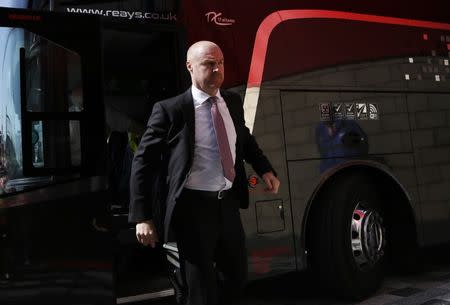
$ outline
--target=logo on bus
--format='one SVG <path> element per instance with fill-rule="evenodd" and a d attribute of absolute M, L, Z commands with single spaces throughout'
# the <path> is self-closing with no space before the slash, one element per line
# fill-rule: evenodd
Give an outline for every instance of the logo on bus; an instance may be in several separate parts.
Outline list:
<path fill-rule="evenodd" d="M 236 22 L 235 19 L 233 19 L 222 17 L 222 13 L 212 11 L 205 14 L 208 23 L 215 23 L 216 25 L 223 26 L 228 26 L 233 24 Z"/>
<path fill-rule="evenodd" d="M 321 103 L 319 107 L 320 109 L 320 120 L 323 121 L 331 121 L 331 109 L 330 111 L 331 106 L 330 103 Z"/>
<path fill-rule="evenodd" d="M 335 102 L 331 103 L 320 103 L 319 107 L 320 111 L 320 121 L 354 120 L 379 120 L 379 109 L 377 104 L 373 103 L 358 103 L 352 102 L 348 103 Z"/>
<path fill-rule="evenodd" d="M 332 114 L 333 118 L 334 121 L 338 120 L 342 120 L 344 117 L 344 108 L 342 104 L 343 103 L 334 103 L 332 108 L 333 112 Z"/>
<path fill-rule="evenodd" d="M 365 103 L 356 103 L 356 109 L 357 119 L 362 120 L 366 120 L 370 117 L 368 115 L 368 111 L 367 104 Z"/>
<path fill-rule="evenodd" d="M 356 109 L 355 103 L 345 103 L 345 118 L 348 120 L 354 120 L 356 117 L 356 112 L 355 107 Z"/>
<path fill-rule="evenodd" d="M 373 120 L 378 120 L 378 108 L 376 104 L 371 103 L 367 104 L 369 105 L 369 118 Z"/>

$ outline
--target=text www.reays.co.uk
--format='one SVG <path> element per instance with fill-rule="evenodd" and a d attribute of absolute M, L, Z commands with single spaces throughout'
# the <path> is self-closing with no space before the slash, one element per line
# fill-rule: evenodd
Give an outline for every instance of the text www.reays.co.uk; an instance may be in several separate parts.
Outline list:
<path fill-rule="evenodd" d="M 148 12 L 142 12 L 138 11 L 134 12 L 119 10 L 108 10 L 96 9 L 74 8 L 66 8 L 67 12 L 73 13 L 86 14 L 93 14 L 108 17 L 115 17 L 131 19 L 147 19 L 160 20 L 164 20 L 177 21 L 177 16 L 171 12 L 166 13 Z"/>

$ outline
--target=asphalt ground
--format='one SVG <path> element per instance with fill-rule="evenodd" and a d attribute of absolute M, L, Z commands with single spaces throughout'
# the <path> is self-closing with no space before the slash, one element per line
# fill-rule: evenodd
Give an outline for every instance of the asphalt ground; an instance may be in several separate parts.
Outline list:
<path fill-rule="evenodd" d="M 450 305 L 450 244 L 423 249 L 424 257 L 423 264 L 407 274 L 392 270 L 387 270 L 387 275 L 380 289 L 372 296 L 362 301 L 353 301 L 341 299 L 327 294 L 327 291 L 313 280 L 308 272 L 302 272 L 292 273 L 277 277 L 253 282 L 248 285 L 244 298 L 234 305 L 329 305 L 333 304 L 342 305 L 352 305 L 356 304 L 367 305 Z M 136 305 L 176 305 L 173 296 L 157 300 L 136 303 Z"/>

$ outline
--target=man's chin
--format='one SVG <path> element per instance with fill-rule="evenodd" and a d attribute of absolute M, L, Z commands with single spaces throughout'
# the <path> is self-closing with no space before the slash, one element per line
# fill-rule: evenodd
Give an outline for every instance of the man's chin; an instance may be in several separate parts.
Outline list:
<path fill-rule="evenodd" d="M 216 82 L 212 84 L 208 87 L 212 90 L 216 90 L 220 89 L 220 88 L 222 84 L 222 82 Z"/>

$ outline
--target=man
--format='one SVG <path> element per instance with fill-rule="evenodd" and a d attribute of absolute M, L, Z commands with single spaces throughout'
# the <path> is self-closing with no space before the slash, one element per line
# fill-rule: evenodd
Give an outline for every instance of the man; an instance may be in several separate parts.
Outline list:
<path fill-rule="evenodd" d="M 181 269 L 186 285 L 186 300 L 188 305 L 215 305 L 226 298 L 239 292 L 244 286 L 247 275 L 247 263 L 245 245 L 245 236 L 239 214 L 239 208 L 248 208 L 248 189 L 243 160 L 251 164 L 267 185 L 267 192 L 277 193 L 280 184 L 270 164 L 245 126 L 242 103 L 239 96 L 230 92 L 219 90 L 224 78 L 224 58 L 221 50 L 214 42 L 200 41 L 191 46 L 187 53 L 187 68 L 191 76 L 192 87 L 181 95 L 155 104 L 145 132 L 133 160 L 131 179 L 130 220 L 136 222 L 136 237 L 144 245 L 154 246 L 159 239 L 153 219 L 154 204 L 165 200 L 164 241 L 168 240 L 170 231 L 174 233 L 180 256 Z M 164 200 L 153 187 L 167 185 L 167 195 Z M 218 288 L 217 270 L 224 276 L 224 287 Z"/>

